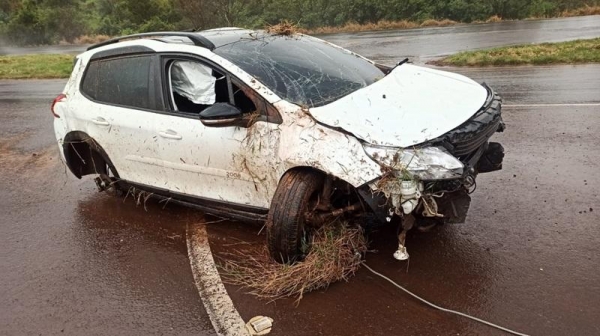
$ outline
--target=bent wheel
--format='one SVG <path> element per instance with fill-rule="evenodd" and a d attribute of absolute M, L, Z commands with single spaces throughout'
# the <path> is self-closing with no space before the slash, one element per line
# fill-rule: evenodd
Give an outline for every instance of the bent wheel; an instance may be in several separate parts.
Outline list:
<path fill-rule="evenodd" d="M 315 209 L 310 209 L 318 195 L 323 183 L 323 176 L 316 172 L 305 170 L 293 170 L 286 173 L 282 178 L 275 192 L 267 220 L 267 244 L 271 257 L 279 263 L 292 263 L 303 258 L 308 245 L 307 222 L 307 213 Z"/>
<path fill-rule="evenodd" d="M 105 163 L 104 169 L 100 172 L 98 172 L 98 177 L 94 180 L 97 186 L 99 191 L 103 191 L 110 195 L 119 197 L 124 195 L 123 189 L 124 190 L 118 174 L 113 166 L 109 163 Z"/>

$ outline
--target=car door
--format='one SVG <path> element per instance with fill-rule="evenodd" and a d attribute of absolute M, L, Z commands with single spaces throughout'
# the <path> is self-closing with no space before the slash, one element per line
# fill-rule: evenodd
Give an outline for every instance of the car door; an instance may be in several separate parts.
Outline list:
<path fill-rule="evenodd" d="M 157 56 L 153 54 L 145 55 L 121 55 L 117 57 L 97 59 L 91 59 L 82 80 L 80 94 L 75 98 L 73 116 L 67 120 L 75 124 L 72 129 L 81 129 L 96 141 L 105 151 L 113 163 L 121 178 L 135 183 L 147 185 L 161 185 L 166 177 L 165 171 L 161 164 L 161 158 L 158 153 L 156 143 L 158 136 L 154 111 L 158 109 L 155 76 Z"/>
<path fill-rule="evenodd" d="M 167 118 L 161 126 L 163 131 L 177 136 L 171 139 L 160 139 L 158 143 L 168 177 L 167 187 L 177 193 L 218 201 L 262 208 L 269 208 L 270 198 L 262 183 L 264 179 L 255 162 L 257 157 L 267 157 L 266 153 L 278 139 L 265 137 L 262 145 L 248 143 L 252 130 L 261 127 L 277 127 L 274 123 L 259 125 L 255 124 L 249 127 L 206 127 L 199 119 L 199 113 L 215 103 L 226 103 L 238 106 L 243 113 L 254 113 L 258 116 L 265 108 L 265 101 L 256 94 L 251 100 L 241 89 L 242 84 L 222 69 L 205 60 L 166 55 L 162 58 L 164 95 L 168 100 L 167 108 L 174 117 Z M 197 73 L 189 72 L 187 76 L 188 86 L 172 79 L 179 77 L 174 71 L 184 66 L 189 69 L 205 69 Z M 189 99 L 180 99 L 186 95 Z"/>

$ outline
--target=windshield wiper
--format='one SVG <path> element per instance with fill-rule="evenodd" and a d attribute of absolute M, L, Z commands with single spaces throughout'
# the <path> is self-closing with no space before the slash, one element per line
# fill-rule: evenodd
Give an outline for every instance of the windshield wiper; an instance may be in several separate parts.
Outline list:
<path fill-rule="evenodd" d="M 409 58 L 406 58 L 396 64 L 392 69 L 392 71 L 396 68 L 408 62 L 409 60 Z"/>

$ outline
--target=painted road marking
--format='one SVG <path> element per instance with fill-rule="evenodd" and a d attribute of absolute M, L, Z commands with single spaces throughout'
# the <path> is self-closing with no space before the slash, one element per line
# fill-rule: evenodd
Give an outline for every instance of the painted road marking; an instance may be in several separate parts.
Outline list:
<path fill-rule="evenodd" d="M 600 103 L 575 103 L 571 104 L 503 104 L 502 107 L 554 107 L 581 107 L 596 106 L 600 106 Z"/>
<path fill-rule="evenodd" d="M 202 301 L 217 335 L 230 336 L 249 335 L 245 327 L 245 323 L 236 309 L 223 284 L 219 274 L 209 244 L 208 235 L 204 224 L 187 224 L 186 231 L 187 248 L 194 279 Z"/>

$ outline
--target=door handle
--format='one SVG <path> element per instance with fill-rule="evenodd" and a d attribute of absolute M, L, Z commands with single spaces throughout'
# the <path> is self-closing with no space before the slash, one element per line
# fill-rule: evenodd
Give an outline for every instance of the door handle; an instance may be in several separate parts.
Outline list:
<path fill-rule="evenodd" d="M 97 117 L 90 120 L 95 124 L 101 126 L 110 126 L 110 123 L 103 118 L 101 117 Z"/>
<path fill-rule="evenodd" d="M 181 140 L 182 138 L 182 136 L 178 134 L 174 131 L 169 129 L 168 130 L 162 131 L 159 132 L 159 135 L 164 138 L 176 140 Z"/>

